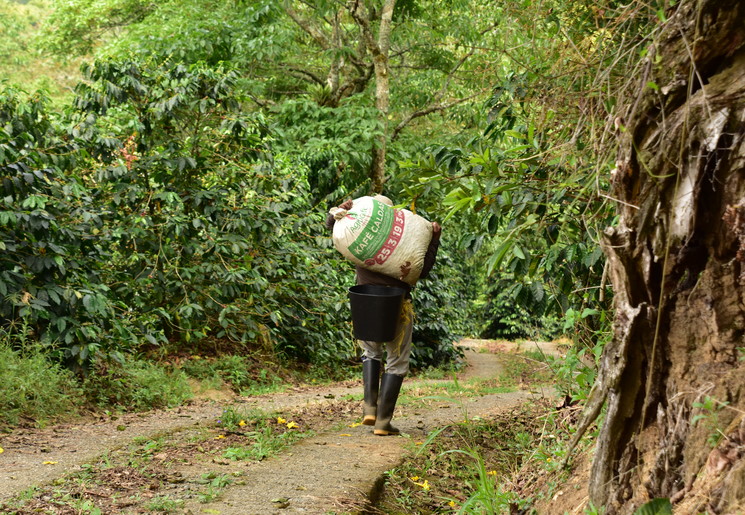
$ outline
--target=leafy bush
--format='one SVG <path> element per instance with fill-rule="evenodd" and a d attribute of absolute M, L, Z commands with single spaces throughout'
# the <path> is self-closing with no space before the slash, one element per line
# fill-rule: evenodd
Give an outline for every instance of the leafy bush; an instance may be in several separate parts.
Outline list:
<path fill-rule="evenodd" d="M 77 412 L 80 402 L 80 389 L 71 372 L 50 361 L 45 352 L 38 346 L 30 345 L 19 351 L 13 349 L 10 344 L 10 340 L 5 334 L 0 341 L 0 425 L 16 425 L 23 421 L 32 421 L 36 424 L 42 425 L 51 420 Z"/>
<path fill-rule="evenodd" d="M 512 339 L 527 338 L 536 339 L 554 339 L 562 334 L 561 328 L 556 316 L 546 306 L 546 296 L 541 283 L 537 281 L 527 285 L 522 284 L 511 274 L 497 274 L 498 279 L 484 287 L 483 296 L 487 298 L 482 302 L 483 306 L 479 317 L 483 324 L 480 334 L 482 338 Z"/>
<path fill-rule="evenodd" d="M 145 361 L 129 361 L 122 364 L 114 364 L 109 368 L 99 367 L 84 380 L 83 387 L 89 404 L 104 409 L 118 407 L 136 411 L 143 411 L 151 409 L 178 406 L 193 395 L 184 373 L 158 364 Z"/>
<path fill-rule="evenodd" d="M 347 192 L 355 192 L 354 196 L 366 195 L 367 173 L 371 164 L 370 146 L 382 130 L 376 117 L 378 112 L 359 98 L 348 99 L 337 107 L 324 106 L 308 98 L 286 101 L 276 108 L 272 118 L 274 129 L 279 137 L 273 146 L 289 156 L 296 158 L 308 168 L 308 176 L 314 202 L 327 201 L 336 202 Z"/>
<path fill-rule="evenodd" d="M 254 361 L 244 356 L 234 355 L 226 355 L 215 358 L 193 358 L 181 363 L 180 368 L 189 376 L 201 380 L 218 380 L 218 382 L 228 384 L 235 392 L 239 393 L 257 386 L 274 386 L 280 381 L 277 375 L 272 373 L 266 368 L 262 367 Z"/>
<path fill-rule="evenodd" d="M 453 271 L 452 261 L 446 249 L 442 248 L 438 254 L 437 263 L 428 278 L 420 281 L 413 293 L 416 317 L 414 327 L 411 366 L 420 369 L 445 365 L 455 361 L 463 356 L 462 352 L 453 345 L 463 335 L 456 332 L 458 322 L 468 310 L 468 298 L 461 294 L 459 275 Z"/>
<path fill-rule="evenodd" d="M 259 345 L 303 360 L 332 362 L 339 359 L 338 325 L 330 306 L 338 305 L 338 295 L 329 284 L 338 284 L 335 262 L 318 243 L 323 217 L 311 204 L 306 169 L 283 157 L 271 155 L 265 145 L 266 132 L 260 116 L 246 117 L 236 101 L 235 74 L 211 67 L 112 61 L 97 63 L 88 70 L 89 84 L 80 87 L 77 105 L 83 112 L 87 140 L 98 143 L 104 165 L 97 172 L 109 214 L 104 231 L 112 241 L 107 283 L 116 285 L 117 298 L 140 314 L 155 314 L 160 333 L 145 334 L 151 343 L 196 340 L 209 337 Z M 200 123 L 197 131 L 192 123 L 196 117 Z"/>
<path fill-rule="evenodd" d="M 8 89 L 0 99 L 0 120 L 5 124 L 0 136 L 0 162 L 10 174 L 3 183 L 5 194 L 0 219 L 0 244 L 5 252 L 0 261 L 0 315 L 6 328 L 24 319 L 44 342 L 59 341 L 61 357 L 84 367 L 97 358 L 112 357 L 119 361 L 143 345 L 175 344 L 214 338 L 261 346 L 307 361 L 335 362 L 351 353 L 340 316 L 342 289 L 339 261 L 322 242 L 323 214 L 311 204 L 306 169 L 285 158 L 271 155 L 263 142 L 266 133 L 260 117 L 245 117 L 236 100 L 235 75 L 225 70 L 160 62 L 106 61 L 86 67 L 87 82 L 79 85 L 68 136 L 62 123 L 55 123 L 45 111 L 43 97 L 25 101 Z"/>
<path fill-rule="evenodd" d="M 109 289 L 101 279 L 99 249 L 94 243 L 102 221 L 95 209 L 88 190 L 75 172 L 81 157 L 81 149 L 65 135 L 64 127 L 45 110 L 46 100 L 40 93 L 27 99 L 11 88 L 0 90 L 0 169 L 4 173 L 0 206 L 0 302 L 0 325 L 12 334 L 17 326 L 30 327 L 38 339 L 46 343 L 57 342 L 61 344 L 61 357 L 77 362 L 86 361 L 105 349 L 112 349 L 111 337 L 115 332 L 121 338 L 126 331 L 115 312 L 115 305 L 109 297 Z"/>
<path fill-rule="evenodd" d="M 512 339 L 528 337 L 535 324 L 535 318 L 523 307 L 514 302 L 509 290 L 509 285 L 505 285 L 502 281 L 498 281 L 484 293 L 487 298 L 484 304 L 483 315 L 485 326 L 481 333 L 483 338 Z"/>

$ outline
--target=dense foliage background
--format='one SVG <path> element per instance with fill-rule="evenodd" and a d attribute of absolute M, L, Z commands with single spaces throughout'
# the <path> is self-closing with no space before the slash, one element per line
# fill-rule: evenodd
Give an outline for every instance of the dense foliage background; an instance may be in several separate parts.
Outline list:
<path fill-rule="evenodd" d="M 522 449 L 555 473 L 542 497 L 563 483 L 571 451 L 602 419 L 591 471 L 588 513 L 619 512 L 655 498 L 637 513 L 688 505 L 691 512 L 726 510 L 740 479 L 741 418 L 742 329 L 733 297 L 743 250 L 737 142 L 741 130 L 742 0 L 500 0 L 161 0 L 12 0 L 0 5 L 0 425 L 42 422 L 80 407 L 140 409 L 178 404 L 193 394 L 192 378 L 247 394 L 294 380 L 326 379 L 360 372 L 345 298 L 353 268 L 332 249 L 323 218 L 330 206 L 367 193 L 382 193 L 445 227 L 435 274 L 415 290 L 414 371 L 458 364 L 455 341 L 463 336 L 529 339 L 566 337 L 568 353 L 546 366 L 564 401 L 548 414 L 538 441 L 522 432 L 504 446 Z M 475 491 L 460 511 L 477 500 L 494 513 L 496 493 L 484 461 L 469 449 L 485 491 Z M 563 437 L 547 422 L 562 417 Z M 574 420 L 577 401 L 584 401 L 583 416 Z M 531 483 L 520 471 L 513 487 Z M 687 320 L 710 320 L 687 331 Z M 522 510 L 505 495 L 502 506 Z"/>
<path fill-rule="evenodd" d="M 383 112 L 376 87 L 374 35 L 383 34 L 384 3 L 369 1 L 355 7 L 324 0 L 309 2 L 169 0 L 155 3 L 136 0 L 35 0 L 2 4 L 0 16 L 13 29 L 0 36 L 0 52 L 6 55 L 0 97 L 0 164 L 3 192 L 0 216 L 0 323 L 6 342 L 17 350 L 35 341 L 50 358 L 83 375 L 147 356 L 159 359 L 202 352 L 233 353 L 264 352 L 290 363 L 332 366 L 355 359 L 345 291 L 353 280 L 351 268 L 332 248 L 322 222 L 329 207 L 370 191 L 373 162 L 381 144 L 387 149 L 385 195 L 445 227 L 435 274 L 416 290 L 415 367 L 443 365 L 458 357 L 451 343 L 461 336 L 549 338 L 568 333 L 575 341 L 576 367 L 588 367 L 578 392 L 574 370 L 566 369 L 567 389 L 580 396 L 592 380 L 592 359 L 579 361 L 584 352 L 597 357 L 607 334 L 607 296 L 598 233 L 613 221 L 605 193 L 612 164 L 598 128 L 612 125 L 616 91 L 625 79 L 610 72 L 610 61 L 635 60 L 644 49 L 640 37 L 655 20 L 655 6 L 629 8 L 614 2 L 507 2 L 406 0 L 395 3 L 388 55 L 390 107 Z M 18 72 L 41 64 L 53 88 Z"/>

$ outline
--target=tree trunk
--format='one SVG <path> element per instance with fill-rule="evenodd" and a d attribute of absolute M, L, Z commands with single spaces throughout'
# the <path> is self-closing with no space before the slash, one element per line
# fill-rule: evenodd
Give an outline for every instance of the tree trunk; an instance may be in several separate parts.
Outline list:
<path fill-rule="evenodd" d="M 597 507 L 604 506 L 607 514 L 628 513 L 652 498 L 671 497 L 676 513 L 735 513 L 745 505 L 745 170 L 745 3 L 741 0 L 684 0 L 671 11 L 646 62 L 637 97 L 630 104 L 620 136 L 620 152 L 613 180 L 613 194 L 619 201 L 619 225 L 607 230 L 603 241 L 615 294 L 614 340 L 604 350 L 600 371 L 587 410 L 596 414 L 604 399 L 607 409 L 592 469 L 589 497 Z"/>
<path fill-rule="evenodd" d="M 381 11 L 377 39 L 373 34 L 371 14 L 375 11 L 370 8 L 365 8 L 362 1 L 358 0 L 352 4 L 350 12 L 361 28 L 367 47 L 373 57 L 376 85 L 376 106 L 383 129 L 381 135 L 377 138 L 372 151 L 372 161 L 370 175 L 372 193 L 382 193 L 385 177 L 385 166 L 388 130 L 389 96 L 390 96 L 388 59 L 390 46 L 390 37 L 395 0 L 385 0 Z"/>
<path fill-rule="evenodd" d="M 339 54 L 333 57 L 327 78 L 327 85 L 331 93 L 332 100 L 331 107 L 337 107 L 338 105 L 340 82 L 340 74 L 343 67 L 343 58 L 340 51 Z M 342 12 L 340 8 L 335 14 L 332 21 L 332 37 L 334 48 L 341 49 L 343 45 L 342 41 L 341 22 Z"/>

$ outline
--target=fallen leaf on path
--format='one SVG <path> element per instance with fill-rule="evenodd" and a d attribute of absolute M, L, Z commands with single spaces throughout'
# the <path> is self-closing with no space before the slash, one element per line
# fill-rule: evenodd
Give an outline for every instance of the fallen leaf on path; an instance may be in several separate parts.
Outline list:
<path fill-rule="evenodd" d="M 290 499 L 282 497 L 284 498 L 273 499 L 272 502 L 278 508 L 283 509 L 288 507 L 290 503 L 289 504 L 289 500 Z"/>
<path fill-rule="evenodd" d="M 56 461 L 44 461 L 43 464 L 46 465 L 53 465 L 59 463 Z"/>

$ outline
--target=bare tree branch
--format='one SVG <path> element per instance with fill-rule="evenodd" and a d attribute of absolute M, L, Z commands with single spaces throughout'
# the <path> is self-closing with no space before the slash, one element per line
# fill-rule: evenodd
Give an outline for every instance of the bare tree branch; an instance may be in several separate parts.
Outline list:
<path fill-rule="evenodd" d="M 321 85 L 325 85 L 326 81 L 309 71 L 291 66 L 286 67 L 288 72 L 296 77 L 301 78 L 305 80 L 309 80 L 314 83 Z"/>
<path fill-rule="evenodd" d="M 337 96 L 336 100 L 337 102 L 341 99 L 354 93 L 358 93 L 362 91 L 373 77 L 374 68 L 372 66 L 368 66 L 364 75 L 361 75 L 353 79 L 349 80 L 340 86 L 337 91 Z"/>
<path fill-rule="evenodd" d="M 443 111 L 462 103 L 466 102 L 482 94 L 484 90 L 472 95 L 451 102 L 446 104 L 436 104 L 415 112 L 411 113 L 398 124 L 393 131 L 391 138 L 391 141 L 395 141 L 398 137 L 401 131 L 410 123 L 415 119 L 426 116 L 435 112 Z"/>
<path fill-rule="evenodd" d="M 276 105 L 277 104 L 273 101 L 269 99 L 263 99 L 256 97 L 256 96 L 249 93 L 248 95 L 251 100 L 259 106 L 263 108 L 270 108 Z"/>
<path fill-rule="evenodd" d="M 469 58 L 474 54 L 475 50 L 473 48 L 467 52 L 451 70 L 448 74 L 443 84 L 435 98 L 436 99 L 440 98 L 444 95 L 448 88 L 451 82 L 454 75 Z"/>
<path fill-rule="evenodd" d="M 368 49 L 375 56 L 380 53 L 380 48 L 376 42 L 373 33 L 370 23 L 369 17 L 363 13 L 363 8 L 360 4 L 360 0 L 354 0 L 354 2 L 350 4 L 349 9 L 350 14 L 360 27 L 365 44 Z"/>
<path fill-rule="evenodd" d="M 322 49 L 327 50 L 332 48 L 329 38 L 316 27 L 312 26 L 308 21 L 304 19 L 290 6 L 289 2 L 285 2 L 284 9 L 290 18 L 303 30 L 313 38 L 313 39 Z"/>

